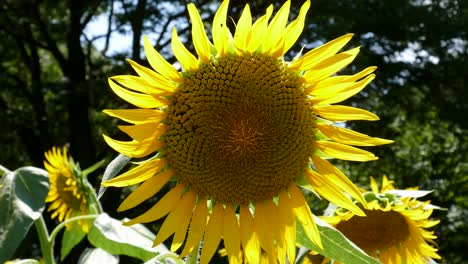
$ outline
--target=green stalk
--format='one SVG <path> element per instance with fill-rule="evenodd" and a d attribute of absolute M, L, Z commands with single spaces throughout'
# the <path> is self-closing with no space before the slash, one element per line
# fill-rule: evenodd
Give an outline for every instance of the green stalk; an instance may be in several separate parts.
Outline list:
<path fill-rule="evenodd" d="M 40 243 L 41 250 L 44 258 L 44 263 L 47 264 L 55 264 L 55 262 L 53 250 L 53 244 L 50 242 L 47 227 L 44 220 L 42 216 L 35 221 L 35 225 L 38 235 Z"/>
<path fill-rule="evenodd" d="M 87 197 L 91 198 L 91 204 L 93 207 L 95 212 L 91 212 L 91 213 L 100 214 L 104 211 L 103 210 L 102 206 L 97 197 L 97 195 L 90 183 L 86 180 L 86 187 L 89 194 L 90 192 L 90 196 Z"/>
<path fill-rule="evenodd" d="M 81 216 L 76 216 L 68 219 L 62 222 L 54 228 L 54 229 L 51 233 L 50 237 L 49 238 L 49 242 L 53 247 L 55 239 L 55 238 L 60 231 L 62 229 L 68 224 L 72 222 L 81 220 L 86 219 L 93 219 L 97 217 L 99 215 L 79 215 Z"/>
<path fill-rule="evenodd" d="M 4 166 L 0 165 L 0 177 L 9 173 L 11 172 L 6 168 Z"/>

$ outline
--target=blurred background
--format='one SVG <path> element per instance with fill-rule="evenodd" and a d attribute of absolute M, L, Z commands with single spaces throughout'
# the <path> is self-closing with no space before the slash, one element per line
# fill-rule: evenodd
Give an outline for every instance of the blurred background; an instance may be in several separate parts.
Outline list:
<path fill-rule="evenodd" d="M 468 258 L 468 142 L 468 89 L 465 85 L 468 77 L 467 45 L 468 15 L 468 1 L 446 0 L 383 1 L 379 0 L 313 0 L 303 34 L 286 58 L 291 60 L 302 48 L 306 51 L 351 31 L 355 36 L 347 48 L 361 46 L 361 51 L 355 62 L 341 73 L 353 73 L 372 65 L 378 66 L 377 77 L 365 90 L 344 103 L 371 110 L 382 119 L 377 122 L 350 122 L 346 125 L 373 136 L 396 140 L 394 144 L 369 149 L 379 156 L 379 160 L 365 163 L 349 162 L 335 162 L 354 182 L 363 187 L 368 186 L 369 176 L 380 177 L 387 174 L 400 188 L 415 187 L 434 191 L 428 197 L 434 204 L 447 209 L 432 214 L 442 222 L 435 227 L 442 263 L 465 263 Z M 125 59 L 130 58 L 148 66 L 142 48 L 142 36 L 147 35 L 155 47 L 171 62 L 175 62 L 170 46 L 170 32 L 175 26 L 188 47 L 192 50 L 186 1 L 114 0 L 67 1 L 45 0 L 2 0 L 0 6 L 0 164 L 11 170 L 27 165 L 42 167 L 43 153 L 55 145 L 69 144 L 72 156 L 85 168 L 102 159 L 109 161 L 118 154 L 105 144 L 101 135 L 106 134 L 116 138 L 121 136 L 117 130 L 117 120 L 103 114 L 102 109 L 133 108 L 112 92 L 107 84 L 107 77 L 119 74 L 134 74 Z M 104 209 L 116 218 L 136 216 L 151 205 L 151 201 L 137 209 L 121 215 L 114 210 L 130 190 L 108 189 L 102 200 Z M 15 257 L 36 257 L 40 254 L 36 232 L 32 228 L 27 238 L 18 251 Z M 201 13 L 208 30 L 219 2 L 210 0 L 195 1 Z M 254 17 L 261 16 L 272 1 L 251 1 L 250 5 Z M 236 22 L 246 1 L 231 1 L 229 14 Z M 87 244 L 84 240 L 64 262 L 72 263 Z M 310 198 L 314 214 L 320 215 L 326 205 Z M 90 180 L 97 188 L 104 168 L 90 176 Z M 292 20 L 304 1 L 292 1 Z M 277 10 L 283 2 L 273 2 Z M 159 222 L 149 226 L 156 230 Z M 236 27 L 233 21 L 230 25 L 232 31 Z M 49 220 L 50 227 L 55 223 Z"/>

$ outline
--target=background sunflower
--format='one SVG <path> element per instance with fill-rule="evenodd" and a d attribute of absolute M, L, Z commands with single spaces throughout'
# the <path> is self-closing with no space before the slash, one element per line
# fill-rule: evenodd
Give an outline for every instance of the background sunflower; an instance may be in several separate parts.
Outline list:
<path fill-rule="evenodd" d="M 366 214 L 365 218 L 361 217 L 345 209 L 339 208 L 335 209 L 335 216 L 323 217 L 323 219 L 332 225 L 367 253 L 372 256 L 379 259 L 383 263 L 427 263 L 432 259 L 441 259 L 437 251 L 434 232 L 427 230 L 438 224 L 440 220 L 431 220 L 430 217 L 435 207 L 431 205 L 429 201 L 422 201 L 418 198 L 430 192 L 416 192 L 396 190 L 392 183 L 384 175 L 380 190 L 375 180 L 371 177 L 371 192 L 366 192 L 362 195 L 368 200 L 367 205 L 361 205 Z"/>
<path fill-rule="evenodd" d="M 71 157 L 68 156 L 68 152 L 66 147 L 60 148 L 54 147 L 45 153 L 44 166 L 49 175 L 50 185 L 50 189 L 45 202 L 49 203 L 47 211 L 52 212 L 51 217 L 52 219 L 56 218 L 60 223 L 74 216 L 83 215 L 87 215 L 89 212 L 89 202 L 88 193 L 81 177 L 79 170 Z M 90 225 L 90 221 L 80 220 L 78 223 L 81 229 L 86 233 L 88 232 Z M 66 227 L 71 228 L 71 224 Z"/>

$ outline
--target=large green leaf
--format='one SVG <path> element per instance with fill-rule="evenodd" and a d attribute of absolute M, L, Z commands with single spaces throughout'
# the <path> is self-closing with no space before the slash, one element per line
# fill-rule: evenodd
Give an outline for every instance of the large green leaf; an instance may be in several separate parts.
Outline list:
<path fill-rule="evenodd" d="M 323 249 L 319 248 L 309 240 L 302 227 L 298 222 L 297 227 L 297 243 L 309 249 L 317 252 L 326 257 L 345 264 L 376 264 L 381 263 L 372 258 L 354 244 L 338 231 L 319 218 L 314 216 L 318 229 L 320 233 L 323 246 Z"/>
<path fill-rule="evenodd" d="M 15 253 L 16 249 L 28 231 L 31 226 L 41 215 L 45 205 L 45 201 L 49 188 L 49 179 L 46 171 L 35 167 L 22 167 L 13 172 L 7 173 L 0 181 L 0 264 L 7 260 Z"/>
<path fill-rule="evenodd" d="M 184 263 L 176 254 L 172 253 L 165 253 L 167 254 L 162 254 L 155 257 L 143 263 L 144 264 L 184 264 Z"/>
<path fill-rule="evenodd" d="M 125 255 L 137 258 L 143 261 L 146 261 L 160 254 L 168 253 L 170 251 L 163 245 L 159 245 L 156 247 L 152 247 L 155 236 L 147 228 L 140 224 L 129 226 L 124 226 L 121 221 L 114 219 L 103 213 L 96 218 L 93 225 L 88 234 L 88 239 L 93 246 L 101 248 L 114 255 Z"/>
<path fill-rule="evenodd" d="M 104 250 L 97 248 L 86 248 L 81 255 L 78 261 L 78 264 L 93 264 L 97 263 L 114 264 L 118 264 L 119 262 L 119 258 L 118 256 L 114 256 L 110 254 Z"/>
<path fill-rule="evenodd" d="M 40 264 L 40 262 L 38 260 L 34 259 L 17 259 L 9 261 L 6 263 L 11 264 Z"/>
<path fill-rule="evenodd" d="M 71 228 L 65 230 L 62 240 L 62 245 L 60 255 L 62 261 L 70 252 L 86 235 L 86 234 L 79 225 L 77 221 L 76 221 L 72 224 Z"/>

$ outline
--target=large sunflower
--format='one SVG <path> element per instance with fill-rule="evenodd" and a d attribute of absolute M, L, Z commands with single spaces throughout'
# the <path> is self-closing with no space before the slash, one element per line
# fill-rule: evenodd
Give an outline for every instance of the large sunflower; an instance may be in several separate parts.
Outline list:
<path fill-rule="evenodd" d="M 201 263 L 208 263 L 223 238 L 230 262 L 240 262 L 243 255 L 247 262 L 258 264 L 261 252 L 267 255 L 272 264 L 276 258 L 283 264 L 288 257 L 292 263 L 295 258 L 295 237 L 296 219 L 304 226 L 308 236 L 316 245 L 321 246 L 320 236 L 308 205 L 295 181 L 305 178 L 319 195 L 359 215 L 365 215 L 345 194 L 365 203 L 359 191 L 347 177 L 324 158 L 335 158 L 358 161 L 366 161 L 378 159 L 371 153 L 351 146 L 369 146 L 390 143 L 391 141 L 367 136 L 332 124 L 336 121 L 357 120 L 378 120 L 377 116 L 362 109 L 332 104 L 345 100 L 362 90 L 374 77 L 375 67 L 369 67 L 353 75 L 333 75 L 354 60 L 360 49 L 356 48 L 338 53 L 353 35 L 347 34 L 310 51 L 293 61 L 285 61 L 283 55 L 291 48 L 302 32 L 310 2 L 306 1 L 301 8 L 298 17 L 287 25 L 291 1 L 286 2 L 271 20 L 273 6 L 268 7 L 265 14 L 254 22 L 247 4 L 239 18 L 233 37 L 226 24 L 228 1 L 223 1 L 216 13 L 212 25 L 212 43 L 207 36 L 199 13 L 193 4 L 188 5 L 196 57 L 182 44 L 174 28 L 172 35 L 172 50 L 184 70 L 180 73 L 160 55 L 145 37 L 143 47 L 152 70 L 129 60 L 130 64 L 139 76 L 124 75 L 111 77 L 108 84 L 119 97 L 140 108 L 128 110 L 104 110 L 107 114 L 132 124 L 118 127 L 131 137 L 132 141 L 118 141 L 104 136 L 107 143 L 118 152 L 130 157 L 139 158 L 152 156 L 131 170 L 106 182 L 102 185 L 121 187 L 142 183 L 120 204 L 119 211 L 132 208 L 153 196 L 171 179 L 177 180 L 176 186 L 148 211 L 126 224 L 151 222 L 168 215 L 160 230 L 154 243 L 159 244 L 174 234 L 171 250 L 176 251 L 186 240 L 181 257 L 193 251 L 202 238 Z"/>
<path fill-rule="evenodd" d="M 361 205 L 366 215 L 365 217 L 357 216 L 351 211 L 344 209 L 338 209 L 335 216 L 323 218 L 328 222 L 334 226 L 353 242 L 367 253 L 385 264 L 392 263 L 398 263 L 425 264 L 431 258 L 440 259 L 440 257 L 436 252 L 434 240 L 436 237 L 433 232 L 426 229 L 434 226 L 440 222 L 437 220 L 428 220 L 433 210 L 430 201 L 423 202 L 409 196 L 405 197 L 400 195 L 398 191 L 394 192 L 395 188 L 392 181 L 383 176 L 381 191 L 373 178 L 371 178 L 371 186 L 372 192 L 368 192 L 362 195 L 368 201 L 367 205 Z"/>
<path fill-rule="evenodd" d="M 44 165 L 49 175 L 50 183 L 50 189 L 46 201 L 50 204 L 47 211 L 54 211 L 51 216 L 52 219 L 57 218 L 59 222 L 63 222 L 71 217 L 81 215 L 87 215 L 89 211 L 88 201 L 85 189 L 77 174 L 76 167 L 71 157 L 69 159 L 66 146 L 61 149 L 54 147 L 45 153 Z M 77 222 L 84 232 L 88 232 L 89 224 L 87 220 L 81 220 Z M 69 228 L 71 225 L 67 225 Z"/>

